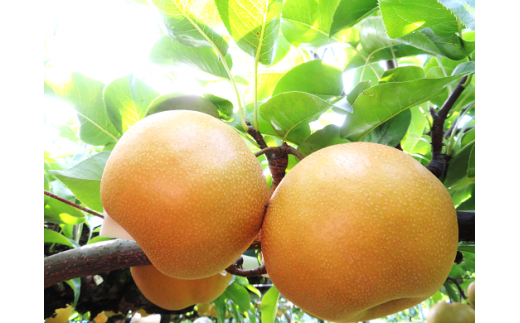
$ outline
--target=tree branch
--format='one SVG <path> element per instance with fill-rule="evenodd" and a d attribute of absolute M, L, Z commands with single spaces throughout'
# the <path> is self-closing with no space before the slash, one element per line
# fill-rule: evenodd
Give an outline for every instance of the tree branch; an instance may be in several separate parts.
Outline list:
<path fill-rule="evenodd" d="M 446 166 L 446 161 L 443 156 L 442 152 L 444 133 L 444 124 L 447 117 L 454 104 L 464 90 L 465 89 L 464 85 L 468 77 L 464 76 L 460 81 L 457 86 L 441 108 L 438 113 L 433 109 L 429 110 L 433 119 L 433 123 L 431 129 L 432 145 L 432 158 L 427 167 L 437 178 L 441 178 L 443 176 Z"/>
<path fill-rule="evenodd" d="M 86 212 L 99 217 L 102 218 L 104 218 L 104 216 L 98 213 L 87 208 L 81 206 L 75 203 L 69 201 L 56 195 L 45 190 L 44 189 L 44 194 L 62 202 L 69 205 Z"/>
<path fill-rule="evenodd" d="M 135 241 L 121 239 L 117 239 L 83 246 L 79 248 L 68 250 L 48 257 L 44 259 L 44 284 L 45 288 L 53 285 L 73 278 L 102 273 L 118 269 L 122 269 L 131 267 L 152 264 L 147 256 Z M 258 249 L 260 245 L 259 241 L 254 241 L 247 250 Z"/>
<path fill-rule="evenodd" d="M 245 120 L 246 123 L 249 129 L 247 131 L 250 136 L 257 142 L 261 149 L 267 148 L 268 147 L 264 139 L 259 130 L 255 129 L 248 120 Z"/>

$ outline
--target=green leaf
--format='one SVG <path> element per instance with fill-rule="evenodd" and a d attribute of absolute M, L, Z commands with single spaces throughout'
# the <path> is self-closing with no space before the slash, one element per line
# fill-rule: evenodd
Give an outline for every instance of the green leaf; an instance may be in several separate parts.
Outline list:
<path fill-rule="evenodd" d="M 457 210 L 475 210 L 475 202 L 476 198 L 475 189 L 475 184 L 472 184 L 463 188 L 467 190 L 468 191 L 472 191 L 470 193 L 471 196 L 465 200 L 457 206 Z"/>
<path fill-rule="evenodd" d="M 475 128 L 466 132 L 463 138 L 461 143 L 462 147 L 463 147 L 475 140 Z"/>
<path fill-rule="evenodd" d="M 176 40 L 185 46 L 202 47 L 212 47 L 219 50 L 223 56 L 227 54 L 228 45 L 222 36 L 214 30 L 222 25 L 218 11 L 214 0 L 150 0 L 158 10 L 162 18 L 165 32 L 172 40 Z"/>
<path fill-rule="evenodd" d="M 452 12 L 462 23 L 464 25 L 472 30 L 475 30 L 475 0 L 437 0 L 447 8 L 451 10 Z"/>
<path fill-rule="evenodd" d="M 245 287 L 245 286 L 249 285 L 249 282 L 247 278 L 248 277 L 234 276 L 234 282 L 240 285 Z"/>
<path fill-rule="evenodd" d="M 447 294 L 453 302 L 460 302 L 460 300 L 457 287 L 452 283 L 448 281 L 446 281 L 443 286 L 445 289 Z"/>
<path fill-rule="evenodd" d="M 242 321 L 237 309 L 239 307 L 235 305 L 231 305 L 231 307 L 233 314 L 234 319 L 235 317 L 235 322 L 240 322 Z"/>
<path fill-rule="evenodd" d="M 439 66 L 438 59 L 433 58 L 427 61 L 424 68 L 427 73 L 427 78 L 437 78 L 444 77 L 443 68 L 445 71 L 447 76 L 451 75 L 458 65 L 468 62 L 468 59 L 459 60 L 457 61 L 444 57 L 438 57 L 443 67 Z M 465 105 L 471 102 L 475 101 L 475 94 L 473 90 L 474 86 L 470 83 L 464 90 L 455 103 L 454 107 L 460 104 Z M 429 100 L 434 104 L 440 106 L 445 102 L 449 94 L 448 89 L 445 89 L 437 94 L 435 97 Z M 447 121 L 444 125 L 449 126 Z"/>
<path fill-rule="evenodd" d="M 115 80 L 105 87 L 103 94 L 104 100 L 109 116 L 117 130 L 122 134 L 125 132 L 134 124 L 145 117 L 149 104 L 160 94 L 144 82 L 131 74 Z"/>
<path fill-rule="evenodd" d="M 368 17 L 359 23 L 360 37 L 360 42 L 363 49 L 363 52 L 369 55 L 379 50 L 392 46 L 401 44 L 401 42 L 397 40 L 392 39 L 386 34 L 382 18 L 380 17 Z"/>
<path fill-rule="evenodd" d="M 459 64 L 452 73 L 451 75 L 466 75 L 470 74 L 475 73 L 475 61 L 469 61 L 471 62 L 467 62 Z"/>
<path fill-rule="evenodd" d="M 253 304 L 250 304 L 250 308 L 248 314 L 250 314 L 248 317 L 251 323 L 256 323 L 256 310 Z"/>
<path fill-rule="evenodd" d="M 101 203 L 100 190 L 101 179 L 103 172 L 105 166 L 111 152 L 101 152 L 83 161 L 70 169 L 61 171 L 48 171 L 66 185 L 74 194 L 79 200 L 93 210 L 102 211 L 103 207 Z"/>
<path fill-rule="evenodd" d="M 428 54 L 430 53 L 420 49 L 412 46 L 403 44 L 398 44 L 400 45 L 395 45 L 391 48 L 387 48 L 379 50 L 373 53 L 369 60 L 372 63 L 376 63 L 382 60 L 386 60 L 393 59 L 394 57 L 398 58 L 409 57 L 422 54 Z M 359 52 L 350 59 L 344 71 L 364 65 L 367 57 L 367 53 L 362 50 Z"/>
<path fill-rule="evenodd" d="M 69 280 L 65 281 L 72 289 L 74 293 L 74 299 L 72 304 L 70 305 L 74 308 L 75 308 L 79 299 L 81 288 L 81 278 L 79 277 Z"/>
<path fill-rule="evenodd" d="M 393 0 L 379 0 L 379 7 L 382 14 L 385 27 L 388 34 L 391 38 L 397 38 L 408 34 L 416 30 L 428 27 L 434 29 L 436 33 L 443 36 L 447 36 L 458 31 L 458 26 L 457 19 L 453 16 L 452 12 L 445 7 L 436 0 L 415 0 L 411 1 Z"/>
<path fill-rule="evenodd" d="M 105 86 L 103 83 L 88 77 L 79 73 L 73 72 L 67 80 L 54 79 L 51 77 L 46 78 L 45 82 L 52 91 L 46 93 L 57 97 L 64 100 L 72 105 L 77 112 L 80 125 L 80 139 L 85 143 L 98 146 L 117 141 L 119 134 L 109 118 L 103 99 L 103 90 Z"/>
<path fill-rule="evenodd" d="M 347 143 L 351 141 L 344 139 L 340 138 L 340 129 L 338 126 L 330 124 L 322 129 L 316 131 L 303 142 L 298 146 L 298 151 L 305 157 L 309 155 L 314 152 L 326 147 L 338 144 Z"/>
<path fill-rule="evenodd" d="M 400 112 L 413 106 L 425 101 L 434 96 L 446 86 L 458 80 L 465 74 L 436 79 L 424 79 L 395 83 L 385 83 L 374 86 L 366 90 L 358 98 L 353 106 L 354 111 L 345 121 L 342 127 L 341 133 L 342 137 L 354 141 L 359 141 L 369 132 Z"/>
<path fill-rule="evenodd" d="M 384 72 L 379 82 L 380 84 L 384 83 L 395 82 L 401 82 L 408 81 L 425 78 L 425 74 L 423 69 L 418 66 L 402 66 L 404 67 L 399 67 L 388 70 Z"/>
<path fill-rule="evenodd" d="M 233 112 L 233 106 L 232 102 L 226 99 L 207 93 L 209 94 L 203 94 L 203 97 L 215 105 L 219 113 L 219 117 L 222 119 L 228 119 L 232 116 Z"/>
<path fill-rule="evenodd" d="M 359 95 L 365 90 L 371 87 L 371 80 L 360 82 L 342 99 L 334 104 L 335 108 L 333 108 L 333 111 L 339 114 L 347 114 L 346 112 L 352 113 L 353 111 L 352 106 Z M 355 75 L 354 77 L 355 79 L 360 78 Z M 357 70 L 356 73 L 357 75 Z"/>
<path fill-rule="evenodd" d="M 249 85 L 249 82 L 244 78 L 238 75 L 234 75 L 233 78 L 236 83 L 245 85 Z M 225 57 L 232 57 L 228 54 L 229 55 Z"/>
<path fill-rule="evenodd" d="M 247 284 L 249 285 L 245 286 L 249 291 L 257 295 L 259 296 L 257 297 L 261 297 L 261 292 L 256 288 L 252 285 L 251 284 Z"/>
<path fill-rule="evenodd" d="M 148 110 L 149 115 L 161 112 L 172 110 L 189 110 L 196 111 L 208 114 L 216 118 L 219 118 L 219 112 L 213 103 L 205 98 L 193 95 L 184 95 L 181 93 L 171 93 L 162 95 L 155 99 L 151 104 Z"/>
<path fill-rule="evenodd" d="M 323 63 L 321 59 L 316 59 L 297 66 L 288 71 L 278 82 L 273 92 L 273 96 L 284 92 L 297 91 L 304 92 L 324 97 L 329 96 L 339 96 L 343 90 L 342 71 L 332 66 Z"/>
<path fill-rule="evenodd" d="M 270 66 L 276 65 L 277 64 L 282 61 L 291 50 L 291 45 L 285 38 L 282 34 L 279 34 L 278 39 L 277 46 L 274 59 Z"/>
<path fill-rule="evenodd" d="M 96 236 L 88 241 L 87 244 L 92 244 L 105 241 L 111 240 L 115 239 L 114 238 L 98 236 Z"/>
<path fill-rule="evenodd" d="M 217 313 L 217 319 L 219 323 L 223 323 L 225 319 L 226 311 L 226 297 L 224 292 L 221 296 L 220 296 L 214 301 L 215 305 L 215 309 Z"/>
<path fill-rule="evenodd" d="M 56 243 L 68 246 L 72 248 L 73 246 L 69 239 L 64 236 L 61 234 L 52 230 L 44 228 L 44 243 Z"/>
<path fill-rule="evenodd" d="M 72 202 L 76 202 L 76 198 L 70 189 L 67 188 L 62 182 L 58 181 L 56 177 L 52 176 L 49 169 L 47 172 L 48 175 L 53 177 L 55 179 L 50 183 L 51 185 L 51 192 L 56 195 L 67 200 Z M 62 170 L 66 168 L 63 168 L 59 170 Z"/>
<path fill-rule="evenodd" d="M 335 106 L 313 95 L 302 92 L 286 92 L 273 97 L 260 106 L 260 116 L 271 123 L 278 135 L 285 139 L 291 131 L 302 126 L 306 126 L 311 122 L 317 120 L 321 114 Z"/>
<path fill-rule="evenodd" d="M 287 140 L 298 145 L 306 139 L 311 133 L 310 127 L 308 124 L 298 127 L 288 133 Z M 283 137 L 275 129 L 271 123 L 263 118 L 260 114 L 258 117 L 258 124 L 262 135 L 266 136 L 266 141 L 268 141 L 270 137 L 268 136 L 273 136 L 281 139 Z M 240 120 L 238 113 L 235 113 L 229 123 L 240 132 L 244 131 L 241 125 Z M 246 106 L 247 112 L 247 120 L 253 120 L 253 104 L 249 104 Z"/>
<path fill-rule="evenodd" d="M 213 48 L 209 47 L 198 47 L 184 46 L 178 41 L 172 41 L 168 36 L 162 36 L 154 45 L 149 57 L 150 61 L 156 64 L 167 67 L 174 67 L 179 64 L 182 64 L 190 67 L 213 75 L 225 79 L 229 79 L 229 76 L 222 62 Z M 228 67 L 231 68 L 232 62 L 228 61 Z M 226 61 L 232 57 L 228 55 L 226 57 Z"/>
<path fill-rule="evenodd" d="M 352 113 L 353 111 L 353 109 L 351 105 L 348 100 L 347 96 L 343 96 L 339 101 L 333 103 L 334 107 L 332 109 L 335 113 L 343 115 L 345 115 L 348 113 Z"/>
<path fill-rule="evenodd" d="M 417 144 L 421 137 L 428 122 L 422 111 L 417 107 L 411 107 L 410 110 L 412 115 L 411 122 L 406 135 L 402 143 L 402 147 L 405 152 L 410 153 L 414 150 L 415 145 Z"/>
<path fill-rule="evenodd" d="M 286 0 L 283 6 L 282 19 L 282 24 L 281 28 L 284 36 L 290 43 L 296 46 L 300 44 L 312 44 L 316 46 L 328 42 L 332 23 L 336 9 L 340 0 Z"/>
<path fill-rule="evenodd" d="M 309 55 L 305 50 L 289 45 L 282 35 L 279 37 L 279 43 L 286 43 L 290 48 L 289 52 L 277 63 L 267 67 L 262 65 L 258 65 L 258 101 L 262 101 L 270 97 L 278 81 L 291 69 L 309 60 Z M 247 103 L 254 102 L 254 86 L 250 86 L 245 89 L 244 94 Z M 250 84 L 254 84 L 254 71 L 251 72 L 244 75 Z"/>
<path fill-rule="evenodd" d="M 468 163 L 467 176 L 470 178 L 474 178 L 475 176 L 475 147 L 474 144 L 470 154 Z"/>
<path fill-rule="evenodd" d="M 458 182 L 466 178 L 467 178 L 470 157 L 475 145 L 474 141 L 464 147 L 450 160 L 446 175 L 443 184 L 449 188 L 453 186 Z"/>
<path fill-rule="evenodd" d="M 379 78 L 384 72 L 383 68 L 378 64 L 374 64 L 372 63 L 373 70 L 370 66 L 364 67 L 360 67 L 354 72 L 353 81 L 354 84 L 369 81 L 371 85 L 377 85 L 379 82 Z M 363 76 L 362 78 L 361 80 L 361 76 Z M 364 68 L 364 73 L 363 71 Z"/>
<path fill-rule="evenodd" d="M 276 45 L 279 33 L 280 15 L 282 8 L 282 0 L 228 0 L 224 1 L 215 1 L 221 17 L 229 33 L 239 48 L 254 58 L 258 62 L 264 65 L 270 65 L 274 61 L 275 55 Z"/>
<path fill-rule="evenodd" d="M 473 244 L 469 245 L 459 245 L 458 248 L 459 251 L 463 251 L 473 253 L 475 253 L 475 245 Z"/>
<path fill-rule="evenodd" d="M 234 303 L 238 305 L 241 313 L 245 312 L 249 309 L 250 301 L 250 297 L 248 291 L 242 286 L 236 283 L 231 283 L 227 288 L 225 292 L 227 298 L 233 300 Z"/>
<path fill-rule="evenodd" d="M 475 51 L 475 41 L 465 41 L 456 34 L 452 34 L 443 36 L 439 36 L 434 33 L 432 29 L 426 28 L 418 32 L 415 32 L 399 38 L 397 40 L 409 45 L 416 47 L 430 53 L 437 55 L 445 56 L 453 60 L 460 60 L 465 58 Z"/>
<path fill-rule="evenodd" d="M 44 208 L 44 221 L 52 223 L 67 224 L 77 224 L 85 222 L 85 217 L 82 212 L 75 208 L 55 199 L 49 198 Z"/>
<path fill-rule="evenodd" d="M 261 307 L 261 319 L 262 323 L 274 323 L 275 321 L 277 310 L 279 296 L 279 292 L 274 285 L 266 292 L 262 298 Z"/>
<path fill-rule="evenodd" d="M 366 142 L 370 142 L 377 143 L 393 147 L 396 147 L 401 141 L 405 135 L 408 129 L 411 122 L 411 113 L 408 108 L 407 110 L 404 110 L 392 118 L 380 125 L 376 128 L 371 131 L 364 137 L 362 141 Z"/>
<path fill-rule="evenodd" d="M 431 57 L 425 62 L 424 67 L 424 69 L 427 74 L 431 68 L 436 67 L 441 67 L 439 64 L 439 59 L 445 71 L 446 71 L 446 75 L 444 76 L 448 76 L 452 74 L 455 69 L 459 64 L 464 63 L 470 61 L 466 58 L 461 60 L 454 60 L 444 57 Z"/>
<path fill-rule="evenodd" d="M 50 184 L 48 179 L 46 175 L 44 173 L 44 189 L 45 191 L 49 191 L 50 189 Z M 46 203 L 46 202 L 50 197 L 46 195 L 44 195 L 44 201 L 45 199 L 44 203 Z"/>
<path fill-rule="evenodd" d="M 363 82 L 356 83 L 358 84 L 347 94 L 347 99 L 350 104 L 350 105 L 354 105 L 355 102 L 361 93 L 367 89 L 371 87 L 371 81 L 363 81 Z"/>
<path fill-rule="evenodd" d="M 63 124 L 59 124 L 61 125 L 56 125 L 55 128 L 58 129 L 59 133 L 59 136 L 67 139 L 75 143 L 78 143 L 79 141 L 75 131 L 70 128 L 70 126 Z"/>
<path fill-rule="evenodd" d="M 377 9 L 378 5 L 378 0 L 341 0 L 338 5 L 334 14 L 333 21 L 330 30 L 329 36 L 331 37 L 335 34 L 341 30 L 351 27 L 358 23 Z"/>

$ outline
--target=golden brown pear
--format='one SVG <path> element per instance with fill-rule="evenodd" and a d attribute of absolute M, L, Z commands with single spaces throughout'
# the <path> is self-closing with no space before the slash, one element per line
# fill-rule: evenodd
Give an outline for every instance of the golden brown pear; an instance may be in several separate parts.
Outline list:
<path fill-rule="evenodd" d="M 443 284 L 454 262 L 458 243 L 458 227 L 456 214 L 451 197 L 441 182 L 422 165 L 406 154 L 394 148 L 372 143 L 347 143 L 324 148 L 310 155 L 296 165 L 285 177 L 274 193 L 267 210 L 262 229 L 262 250 L 268 275 L 282 295 L 306 312 L 316 317 L 333 322 L 351 322 L 364 321 L 388 315 L 416 305 L 435 293 Z"/>
<path fill-rule="evenodd" d="M 453 303 L 439 302 L 430 308 L 426 320 L 427 323 L 475 323 L 475 310 L 470 306 L 466 304 L 458 303 Z"/>
<path fill-rule="evenodd" d="M 228 267 L 246 250 L 260 230 L 265 205 L 268 201 L 268 187 L 260 163 L 234 129 L 216 118 L 194 111 L 177 110 L 162 112 L 148 116 L 131 127 L 118 141 L 107 162 L 101 181 L 101 201 L 106 212 L 134 238 L 156 268 L 168 276 L 184 279 L 195 279 L 213 276 Z"/>
<path fill-rule="evenodd" d="M 467 293 L 467 298 L 470 304 L 474 309 L 475 307 L 475 282 L 473 282 L 468 286 Z"/>
<path fill-rule="evenodd" d="M 44 323 L 65 323 L 69 321 L 69 317 L 72 315 L 73 309 L 69 304 L 64 308 L 56 309 L 56 312 L 55 310 L 56 316 L 53 318 L 47 318 Z"/>
<path fill-rule="evenodd" d="M 149 301 L 162 308 L 169 310 L 180 310 L 192 305 L 199 303 L 205 303 L 214 300 L 224 292 L 232 278 L 232 275 L 228 273 L 224 276 L 220 273 L 207 278 L 192 280 L 186 280 L 178 279 L 164 275 L 152 265 L 131 267 L 131 274 L 137 286 L 142 293 Z"/>

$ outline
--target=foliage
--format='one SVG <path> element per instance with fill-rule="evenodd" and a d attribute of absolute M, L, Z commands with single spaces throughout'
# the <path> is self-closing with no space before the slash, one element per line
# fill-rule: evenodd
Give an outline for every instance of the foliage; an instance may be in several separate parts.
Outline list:
<path fill-rule="evenodd" d="M 64 70 L 51 59 L 45 61 L 45 95 L 52 103 L 46 113 L 66 103 L 78 117 L 55 125 L 55 138 L 44 154 L 44 189 L 68 200 L 101 212 L 102 208 L 99 193 L 101 176 L 108 156 L 121 136 L 134 124 L 151 113 L 170 109 L 164 102 L 192 93 L 177 90 L 178 80 L 199 85 L 197 97 L 207 105 L 202 112 L 209 113 L 235 128 L 255 153 L 259 147 L 248 138 L 244 126 L 245 117 L 265 136 L 268 145 L 276 146 L 285 141 L 294 146 L 305 156 L 326 146 L 353 141 L 369 141 L 401 148 L 425 166 L 431 159 L 431 109 L 439 109 L 463 75 L 471 75 L 466 89 L 454 106 L 445 125 L 444 151 L 449 161 L 445 175 L 441 179 L 452 196 L 455 206 L 462 210 L 474 210 L 475 198 L 475 44 L 474 1 L 419 0 L 406 2 L 391 0 L 370 1 L 352 0 L 271 0 L 267 1 L 217 0 L 155 0 L 125 4 L 138 7 L 144 12 L 155 11 L 164 32 L 151 49 L 148 58 L 169 80 L 161 91 L 135 73 L 121 75 L 108 82 L 89 77 L 89 70 Z M 258 289 L 245 278 L 236 276 L 225 292 L 214 301 L 220 323 L 228 311 L 236 321 L 286 322 L 285 316 L 276 317 L 276 309 L 289 313 L 294 321 L 310 321 L 310 317 L 279 295 L 275 287 Z M 44 206 L 45 242 L 49 252 L 59 244 L 65 249 L 98 242 L 99 219 L 46 196 Z M 416 307 L 389 316 L 381 321 L 420 320 L 429 307 L 442 300 L 464 301 L 454 283 L 448 281 L 435 295 Z M 453 266 L 450 276 L 460 280 L 463 290 L 475 279 L 474 245 L 460 245 L 464 255 L 463 263 Z M 89 239 L 80 242 L 78 233 L 85 224 L 89 230 Z M 77 281 L 70 281 L 77 299 L 81 291 Z M 266 174 L 269 170 L 265 157 L 258 157 Z M 387 60 L 392 60 L 397 68 L 384 70 Z"/>

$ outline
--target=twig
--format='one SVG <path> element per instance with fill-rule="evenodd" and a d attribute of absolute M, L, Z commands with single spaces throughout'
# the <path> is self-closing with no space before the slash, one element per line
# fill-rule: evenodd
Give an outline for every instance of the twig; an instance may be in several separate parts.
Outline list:
<path fill-rule="evenodd" d="M 75 203 L 69 201 L 56 195 L 45 190 L 44 189 L 44 194 L 49 196 L 53 198 L 69 205 L 86 212 L 99 217 L 102 218 L 104 218 L 104 216 L 98 213 L 87 208 L 81 206 Z"/>
<path fill-rule="evenodd" d="M 248 120 L 245 120 L 246 125 L 247 123 L 248 128 L 247 132 L 257 142 L 261 149 L 267 148 L 268 147 L 264 139 L 259 130 L 255 129 Z"/>
<path fill-rule="evenodd" d="M 304 157 L 298 150 L 291 146 L 285 145 L 284 147 L 283 145 L 279 147 L 269 147 L 262 149 L 254 154 L 256 155 L 254 156 L 258 157 L 264 154 L 268 154 L 273 153 L 278 154 L 282 153 L 282 150 L 285 150 L 285 153 L 293 155 L 299 159 L 301 161 Z"/>
<path fill-rule="evenodd" d="M 259 267 L 254 269 L 248 270 L 244 270 L 239 268 L 243 262 L 243 258 L 241 256 L 237 261 L 226 269 L 227 272 L 233 274 L 233 275 L 237 275 L 245 277 L 255 276 L 259 276 L 267 273 L 265 266 L 263 264 Z"/>
<path fill-rule="evenodd" d="M 293 155 L 299 159 L 300 161 L 303 160 L 304 157 L 298 150 L 291 146 L 288 146 L 286 150 L 287 153 Z"/>
<path fill-rule="evenodd" d="M 265 154 L 269 164 L 269 167 L 273 180 L 270 193 L 272 194 L 285 175 L 285 171 L 287 167 L 288 163 L 287 149 L 288 145 L 284 142 L 281 147 L 268 147 L 260 131 L 251 126 L 250 122 L 246 119 L 246 123 L 249 127 L 248 134 L 251 135 L 260 146 L 261 150 L 254 155 L 259 156 L 262 154 Z"/>
<path fill-rule="evenodd" d="M 467 76 L 464 76 L 460 81 L 457 86 L 448 98 L 438 113 L 433 109 L 429 110 L 433 119 L 433 123 L 431 129 L 432 145 L 432 158 L 427 167 L 437 178 L 441 178 L 443 176 L 446 166 L 446 161 L 443 156 L 442 152 L 444 133 L 444 123 L 451 109 L 464 90 L 464 84 L 467 80 Z"/>
<path fill-rule="evenodd" d="M 272 153 L 277 152 L 280 150 L 280 147 L 266 147 L 255 153 L 255 156 L 258 157 L 264 154 Z"/>

